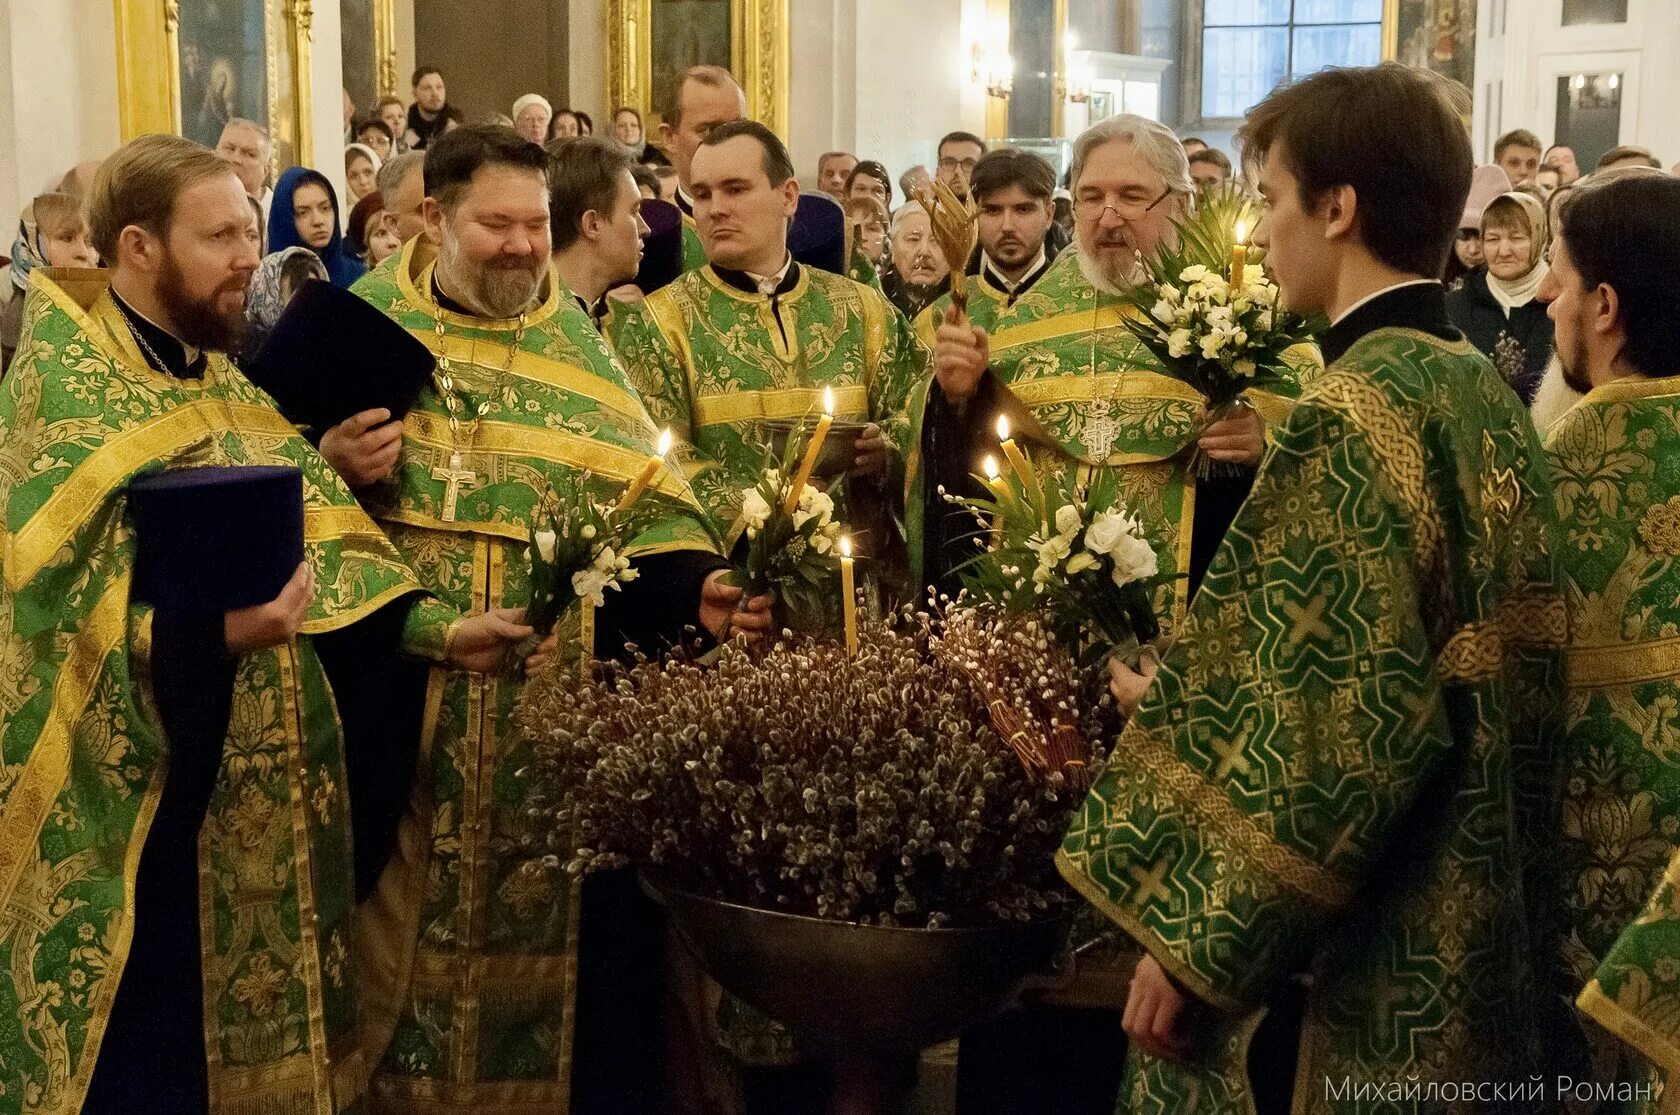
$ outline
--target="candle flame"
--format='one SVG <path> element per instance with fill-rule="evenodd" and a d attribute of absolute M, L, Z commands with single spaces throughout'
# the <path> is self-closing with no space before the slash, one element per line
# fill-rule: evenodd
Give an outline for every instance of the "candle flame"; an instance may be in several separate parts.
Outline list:
<path fill-rule="evenodd" d="M 834 395 L 831 387 L 825 388 L 824 395 L 824 414 L 832 417 L 835 410 L 835 404 Z"/>
<path fill-rule="evenodd" d="M 1241 245 L 1246 243 L 1247 225 L 1246 220 L 1240 219 L 1236 222 L 1235 229 L 1235 237 L 1236 243 Z"/>
<path fill-rule="evenodd" d="M 983 461 L 983 470 L 988 480 L 998 480 L 1001 474 L 997 461 L 993 456 L 987 455 Z"/>
<path fill-rule="evenodd" d="M 665 428 L 660 434 L 657 445 L 657 455 L 661 457 L 668 455 L 672 446 L 673 436 L 672 432 L 669 428 Z"/>
<path fill-rule="evenodd" d="M 853 554 L 852 540 L 850 535 L 843 535 L 840 539 L 839 544 L 842 558 L 850 559 Z"/>
<path fill-rule="evenodd" d="M 1004 441 L 1009 440 L 1011 427 L 1008 419 L 1006 415 L 1000 415 L 997 420 L 996 429 L 1000 441 Z"/>

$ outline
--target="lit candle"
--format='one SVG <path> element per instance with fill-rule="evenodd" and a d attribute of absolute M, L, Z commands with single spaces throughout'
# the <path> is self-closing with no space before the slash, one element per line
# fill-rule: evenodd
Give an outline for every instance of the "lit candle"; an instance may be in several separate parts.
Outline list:
<path fill-rule="evenodd" d="M 824 412 L 818 422 L 794 481 L 787 494 L 783 508 L 784 513 L 791 515 L 796 510 L 801 493 L 819 459 L 826 437 L 833 422 L 834 400 L 832 388 L 824 388 Z"/>
<path fill-rule="evenodd" d="M 996 460 L 992 455 L 987 455 L 983 460 L 982 465 L 987 485 L 993 492 L 1000 504 L 1008 499 L 1010 494 L 1007 484 L 1002 480 L 1000 470 Z"/>
<path fill-rule="evenodd" d="M 1010 436 L 1010 426 L 1007 416 L 1000 415 L 997 421 L 996 429 L 1004 455 L 1024 487 L 1030 490 L 1035 489 L 1036 479 L 1030 464 L 1022 452 Z"/>
<path fill-rule="evenodd" d="M 1247 230 L 1245 221 L 1238 219 L 1235 228 L 1235 244 L 1233 248 L 1230 285 L 1234 293 L 1242 288 L 1247 255 L 1247 248 L 1244 242 Z"/>
<path fill-rule="evenodd" d="M 846 651 L 849 657 L 855 656 L 858 649 L 857 610 L 851 536 L 845 535 L 840 538 L 840 561 L 843 601 L 843 613 Z"/>
<path fill-rule="evenodd" d="M 672 432 L 667 428 L 660 434 L 656 454 L 647 461 L 638 477 L 626 491 L 618 507 L 619 512 L 626 511 L 636 503 L 651 485 L 665 463 L 664 459 L 669 452 L 672 444 Z"/>

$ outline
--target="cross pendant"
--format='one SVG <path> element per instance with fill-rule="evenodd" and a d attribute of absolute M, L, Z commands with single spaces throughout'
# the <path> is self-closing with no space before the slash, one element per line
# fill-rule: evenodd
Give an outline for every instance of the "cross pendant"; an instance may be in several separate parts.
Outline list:
<path fill-rule="evenodd" d="M 459 451 L 451 454 L 448 468 L 434 468 L 431 473 L 431 479 L 445 481 L 447 485 L 442 513 L 443 522 L 452 522 L 456 520 L 458 499 L 462 488 L 473 488 L 478 486 L 478 474 L 474 471 L 463 468 L 463 460 Z"/>

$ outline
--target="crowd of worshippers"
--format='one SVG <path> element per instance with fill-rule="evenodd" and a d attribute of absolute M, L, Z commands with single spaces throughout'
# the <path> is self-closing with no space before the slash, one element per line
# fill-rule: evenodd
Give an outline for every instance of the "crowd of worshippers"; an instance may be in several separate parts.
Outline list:
<path fill-rule="evenodd" d="M 1143 946 L 1114 1001 L 1031 1005 L 962 1039 L 959 1113 L 1182 1111 L 1364 1110 L 1336 1089 L 1418 1081 L 1510 1087 L 1575 1069 L 1574 1046 L 1591 1045 L 1599 1082 L 1651 1092 L 1651 1068 L 1680 1065 L 1680 907 L 1673 901 L 1680 798 L 1669 762 L 1680 747 L 1680 474 L 1676 467 L 1680 181 L 1644 149 L 1617 148 L 1584 176 L 1571 151 L 1516 130 L 1477 168 L 1453 101 L 1419 72 L 1392 66 L 1327 72 L 1280 88 L 1249 115 L 1241 179 L 1265 211 L 1253 241 L 1290 309 L 1327 320 L 1297 392 L 1163 435 L 1190 392 L 1103 318 L 1204 192 L 1236 174 L 1229 156 L 1139 116 L 1114 116 L 1076 138 L 1064 176 L 1038 154 L 951 132 L 927 170 L 825 153 L 812 192 L 725 69 L 685 71 L 652 143 L 633 108 L 613 113 L 611 137 L 533 93 L 495 121 L 466 123 L 434 68 L 348 126 L 349 211 L 318 169 L 287 167 L 272 184 L 264 129 L 234 119 L 214 152 L 174 136 L 145 136 L 72 173 L 25 211 L 4 282 L 8 374 L 0 390 L 3 537 L 0 827 L 28 853 L 0 849 L 9 919 L 0 943 L 0 1014 L 24 1036 L 0 1039 L 0 1111 L 797 1112 L 847 1089 L 760 1019 L 723 1024 L 714 993 L 664 965 L 662 928 L 633 881 L 594 876 L 579 892 L 553 865 L 499 855 L 520 820 L 519 686 L 559 652 L 527 627 L 526 532 L 546 483 L 605 483 L 677 441 L 636 578 L 601 596 L 585 638 L 599 659 L 771 634 L 773 605 L 730 579 L 767 420 L 809 417 L 825 385 L 850 453 L 830 492 L 862 535 L 881 607 L 952 591 L 972 541 L 948 495 L 979 493 L 976 460 L 1001 450 L 993 419 L 1015 414 L 1035 459 L 1115 474 L 1170 580 L 1161 665 L 1110 663 L 1110 691 L 1131 723 L 1058 863 L 1091 906 Z M 206 610 L 193 553 L 154 560 L 142 600 L 131 517 L 151 472 L 207 463 L 301 469 L 308 554 L 274 600 Z M 979 241 L 970 260 L 946 260 L 916 195 L 929 180 L 975 202 Z M 419 364 L 427 373 L 405 405 L 355 406 Z M 1226 468 L 1198 477 L 1184 463 L 1192 444 Z M 951 268 L 972 276 L 966 308 L 951 300 Z M 1265 1006 L 1256 1033 L 1220 1028 Z"/>

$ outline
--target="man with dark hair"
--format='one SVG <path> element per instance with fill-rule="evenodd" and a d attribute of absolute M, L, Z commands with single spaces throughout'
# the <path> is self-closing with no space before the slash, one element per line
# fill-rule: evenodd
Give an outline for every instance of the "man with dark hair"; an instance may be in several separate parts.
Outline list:
<path fill-rule="evenodd" d="M 12 1110 L 202 1113 L 232 1109 L 344 1112 L 360 1108 L 357 973 L 345 963 L 358 886 L 377 876 L 388 851 L 377 816 L 394 816 L 406 801 L 418 739 L 385 730 L 396 717 L 364 688 L 369 672 L 403 652 L 472 669 L 490 669 L 527 630 L 507 614 L 470 618 L 428 596 L 324 460 L 227 357 L 243 334 L 247 286 L 259 263 L 255 214 L 236 170 L 208 150 L 174 135 L 146 135 L 120 148 L 99 170 L 86 203 L 106 271 L 36 270 L 27 311 L 31 336 L 0 391 L 0 461 L 4 461 L 5 565 L 0 604 L 7 670 L 0 679 L 0 738 L 10 773 L 0 790 L 0 830 L 7 834 L 6 930 L 0 937 L 0 1002 L 7 1018 L 34 1019 L 0 1037 L 0 1079 Z M 143 518 L 139 482 L 190 469 L 203 518 L 232 513 L 234 501 L 283 497 L 250 466 L 279 466 L 293 473 L 294 535 L 250 540 L 265 551 L 207 555 L 192 548 L 202 523 Z M 288 1041 L 249 1041 L 256 1016 Z M 302 564 L 272 561 L 301 545 Z M 230 595 L 263 602 L 229 608 Z"/>
<path fill-rule="evenodd" d="M 634 280 L 642 257 L 642 241 L 648 230 L 641 218 L 642 195 L 633 172 L 637 165 L 630 151 L 612 139 L 590 136 L 569 141 L 551 163 L 550 210 L 554 263 L 558 276 L 578 305 L 597 326 L 606 313 L 606 292 Z"/>
<path fill-rule="evenodd" d="M 1600 159 L 1595 169 L 1595 173 L 1624 167 L 1663 168 L 1660 159 L 1648 148 L 1632 145 L 1623 145 L 1607 151 Z"/>
<path fill-rule="evenodd" d="M 823 154 L 819 159 L 817 178 L 819 191 L 832 197 L 838 202 L 844 205 L 846 186 L 852 172 L 860 164 L 857 156 L 845 151 L 834 151 Z"/>
<path fill-rule="evenodd" d="M 415 70 L 412 83 L 414 101 L 408 109 L 407 126 L 404 138 L 406 149 L 413 151 L 424 151 L 437 138 L 463 123 L 464 115 L 461 110 L 447 103 L 445 82 L 441 71 L 432 66 L 421 66 Z"/>
<path fill-rule="evenodd" d="M 1577 1005 L 1604 1028 L 1588 1027 L 1596 1080 L 1649 1084 L 1652 1064 L 1664 1067 L 1674 1088 L 1672 1051 L 1680 1048 L 1680 1024 L 1634 987 L 1659 987 L 1680 959 L 1680 919 L 1669 896 L 1679 879 L 1680 785 L 1673 762 L 1674 708 L 1680 701 L 1680 674 L 1671 663 L 1680 610 L 1680 478 L 1672 465 L 1680 451 L 1675 421 L 1680 344 L 1680 180 L 1657 172 L 1633 171 L 1587 180 L 1563 200 L 1547 273 L 1539 292 L 1556 327 L 1556 350 L 1566 382 L 1586 396 L 1545 432 L 1561 527 L 1559 554 L 1570 610 L 1570 670 L 1565 757 L 1562 895 L 1566 895 L 1565 955 L 1572 959 L 1571 990 L 1584 988 Z M 1585 819 L 1631 808 L 1639 818 L 1637 850 L 1620 858 L 1615 886 L 1596 885 L 1604 870 L 1599 831 Z"/>
<path fill-rule="evenodd" d="M 683 212 L 684 270 L 694 270 L 706 264 L 706 254 L 695 223 L 693 199 L 689 191 L 690 171 L 695 153 L 708 135 L 719 126 L 746 119 L 746 96 L 729 71 L 718 66 L 700 65 L 685 71 L 676 83 L 674 100 L 659 128 L 665 146 L 676 169 L 677 183 L 673 200 Z"/>
<path fill-rule="evenodd" d="M 1531 180 L 1537 172 L 1540 163 L 1541 145 L 1534 133 L 1521 128 L 1505 133 L 1496 141 L 1494 149 L 1494 162 L 1505 170 L 1513 187 Z"/>
<path fill-rule="evenodd" d="M 502 126 L 467 126 L 440 137 L 426 153 L 425 235 L 405 244 L 398 266 L 368 275 L 354 289 L 427 344 L 438 367 L 405 420 L 402 453 L 392 472 L 362 496 L 428 587 L 447 602 L 489 600 L 498 606 L 525 607 L 532 591 L 526 546 L 539 498 L 586 475 L 593 499 L 614 503 L 655 450 L 658 430 L 616 363 L 603 357 L 600 335 L 551 270 L 549 157 L 542 148 Z M 511 718 L 523 683 L 505 672 L 482 679 L 438 668 L 431 677 L 421 780 L 431 817 L 402 835 L 407 854 L 381 880 L 360 939 L 379 1009 L 364 1019 L 365 1047 L 373 1051 L 373 1111 L 427 1111 L 444 1089 L 461 1110 L 520 1108 L 589 1111 L 652 1110 L 658 1104 L 618 1097 L 624 1061 L 593 1043 L 613 1026 L 590 1008 L 613 992 L 587 986 L 615 965 L 596 963 L 587 927 L 580 942 L 574 881 L 557 868 L 504 856 L 520 819 L 514 775 L 527 753 Z M 640 577 L 595 601 L 592 623 L 558 632 L 543 649 L 566 660 L 622 657 L 633 644 L 655 655 L 697 630 L 702 641 L 768 627 L 767 600 L 738 611 L 742 593 L 721 583 L 726 564 L 714 551 L 687 484 L 669 472 L 658 483 L 675 505 L 628 550 Z M 580 165 L 560 203 L 579 216 L 572 241 L 593 226 L 584 197 L 600 185 Z M 627 169 L 602 158 L 594 168 L 633 195 Z M 503 897 L 514 887 L 533 898 L 511 904 Z M 438 1019 L 458 1040 L 436 1042 Z M 645 1041 L 624 1055 L 646 1064 Z"/>
<path fill-rule="evenodd" d="M 1549 162 L 1541 164 L 1533 183 L 1548 200 L 1563 184 L 1563 172 L 1560 165 Z"/>
<path fill-rule="evenodd" d="M 1191 176 L 1201 191 L 1206 191 L 1218 186 L 1228 180 L 1232 173 L 1232 164 L 1224 152 L 1214 148 L 1206 148 L 1189 155 L 1188 162 Z"/>
<path fill-rule="evenodd" d="M 1182 138 L 1183 149 L 1187 157 L 1209 149 L 1208 143 L 1200 137 L 1191 136 Z"/>
<path fill-rule="evenodd" d="M 971 176 L 975 167 L 988 150 L 984 141 L 974 134 L 964 131 L 954 131 L 943 137 L 937 146 L 936 179 L 948 185 L 960 196 L 967 196 Z M 955 267 L 959 261 L 951 261 Z"/>
<path fill-rule="evenodd" d="M 1582 175 L 1573 149 L 1565 145 L 1555 145 L 1546 151 L 1543 157 L 1543 163 L 1555 165 L 1560 173 L 1560 184 L 1566 186 L 1573 185 Z"/>
<path fill-rule="evenodd" d="M 1318 1112 L 1354 1112 L 1335 1090 L 1368 1081 L 1521 1082 L 1571 1062 L 1550 1046 L 1568 1030 L 1558 1013 L 1549 850 L 1554 847 L 1563 603 L 1556 577 L 1551 483 L 1531 421 L 1501 375 L 1450 326 L 1439 276 L 1474 165 L 1459 109 L 1436 75 L 1392 64 L 1370 69 L 1330 69 L 1280 87 L 1250 111 L 1239 138 L 1269 207 L 1253 238 L 1291 311 L 1330 318 L 1321 342 L 1328 366 L 1283 423 L 1159 673 L 1118 694 L 1131 717 L 1111 763 L 1074 822 L 1058 860 L 1065 877 L 1146 950 L 1131 982 L 1125 1022 L 1135 1053 L 1132 1106 L 1177 1111 L 1195 1093 L 1203 1110 L 1286 1111 L 1296 1084 Z M 1270 1005 L 1274 1022 L 1254 1043 L 1222 1040 Z M 1288 1009 L 1300 974 L 1312 979 L 1304 1016 Z"/>
<path fill-rule="evenodd" d="M 656 418 L 678 434 L 679 458 L 703 505 L 732 545 L 743 535 L 742 491 L 753 484 L 763 463 L 757 446 L 763 422 L 804 419 L 820 411 L 825 387 L 833 389 L 836 421 L 858 430 L 846 483 L 828 488 L 838 503 L 882 521 L 902 478 L 904 402 L 911 383 L 925 371 L 925 356 L 907 324 L 878 292 L 841 276 L 799 265 L 788 250 L 789 223 L 798 205 L 799 187 L 787 149 L 773 133 L 757 122 L 742 121 L 718 127 L 701 143 L 691 165 L 695 215 L 710 264 L 655 293 L 639 305 L 616 306 L 609 327 L 616 349 Z"/>

